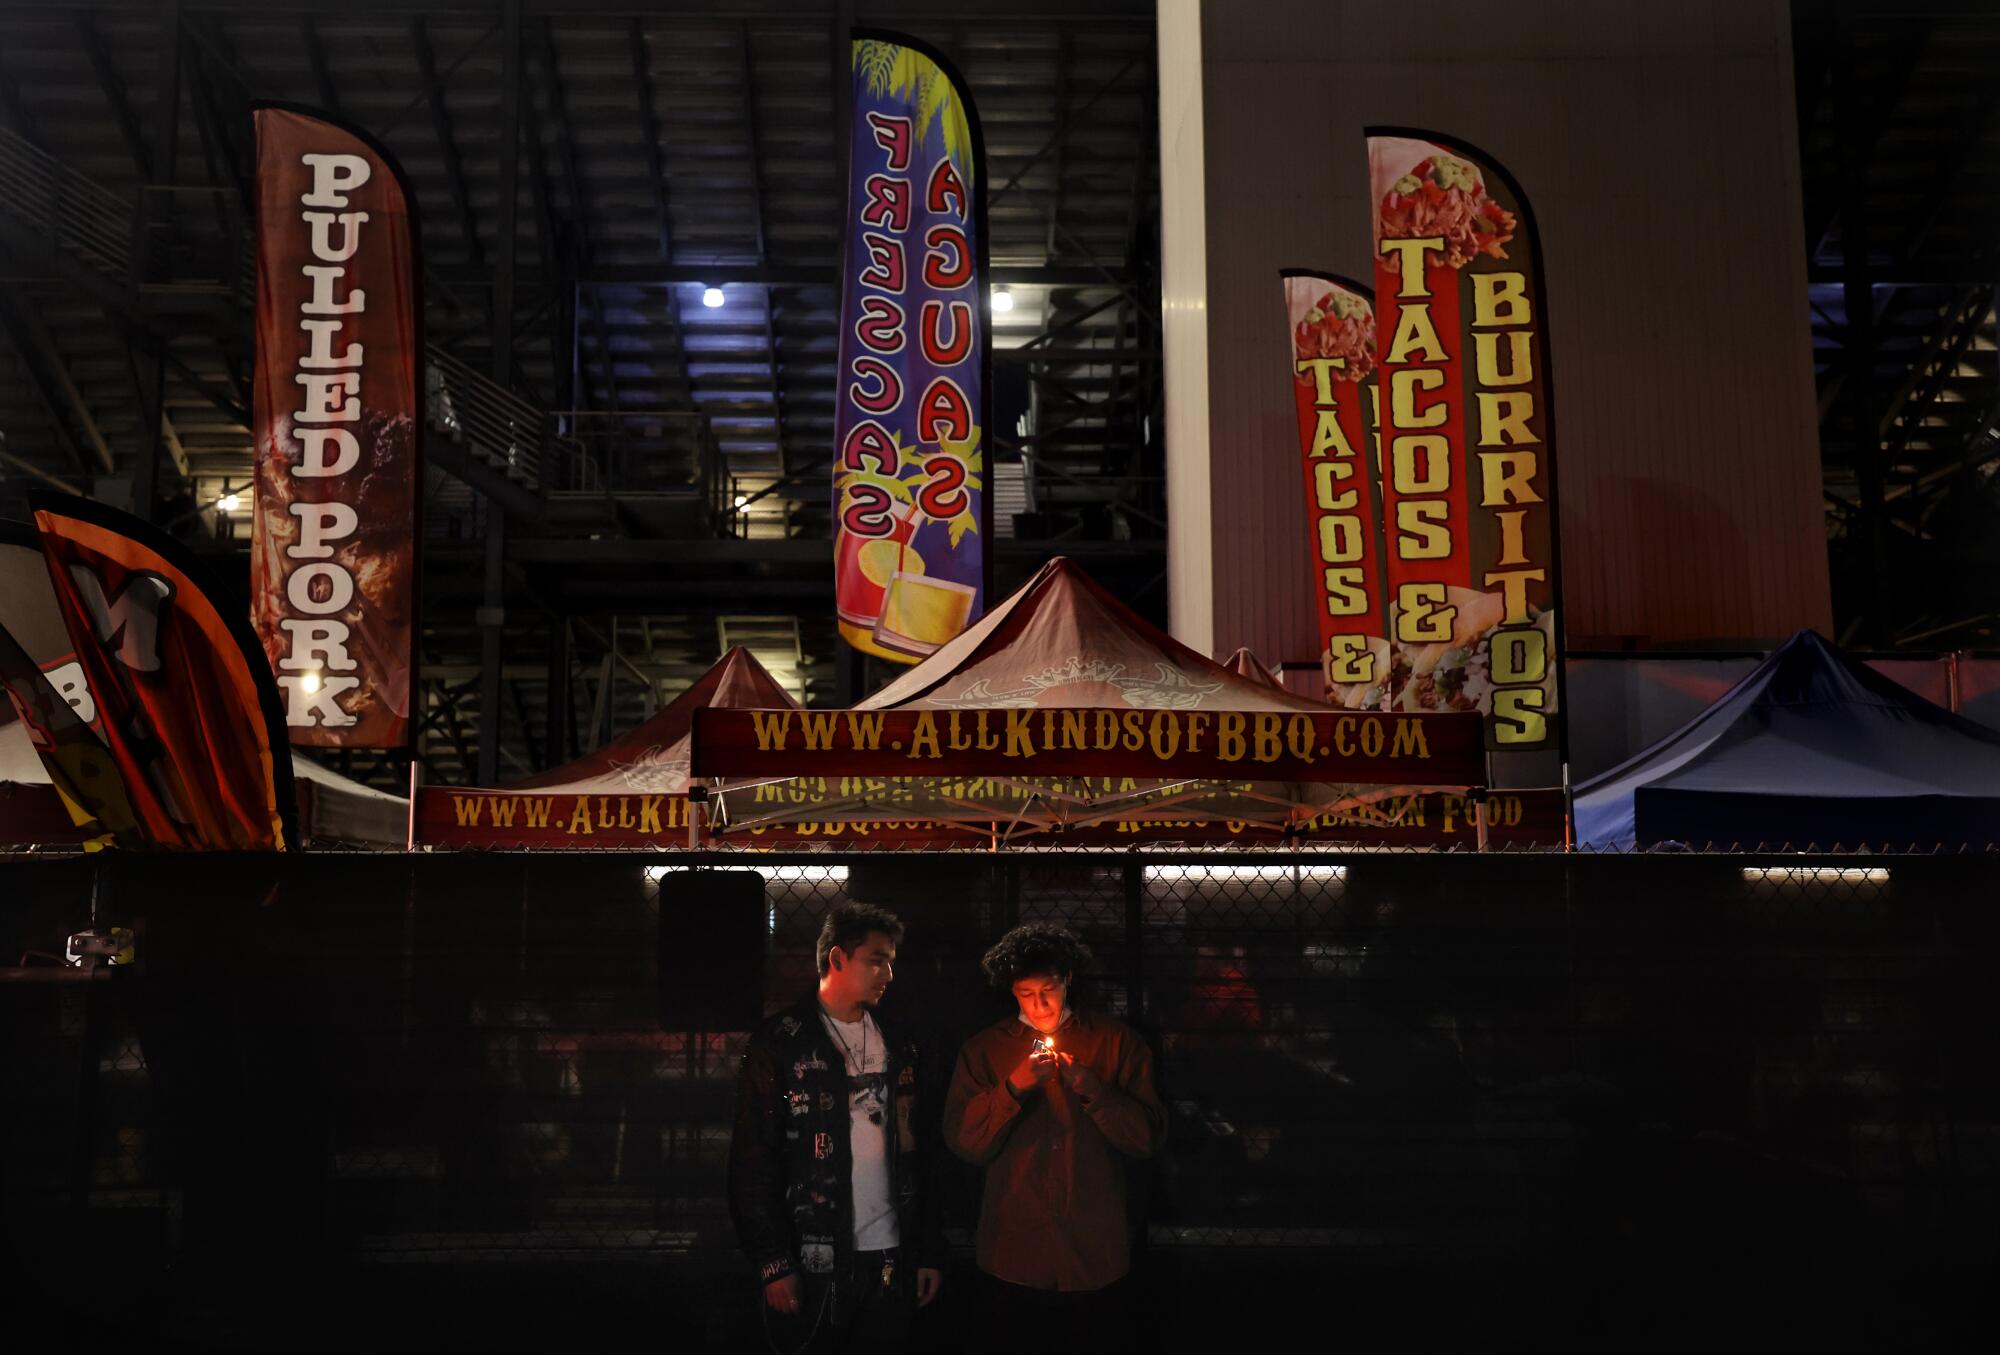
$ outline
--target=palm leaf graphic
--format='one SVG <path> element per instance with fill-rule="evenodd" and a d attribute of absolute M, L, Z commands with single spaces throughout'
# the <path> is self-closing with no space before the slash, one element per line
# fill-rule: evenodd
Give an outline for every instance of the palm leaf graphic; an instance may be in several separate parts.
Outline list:
<path fill-rule="evenodd" d="M 976 169 L 972 163 L 972 135 L 962 101 L 951 82 L 930 59 L 914 49 L 881 40 L 865 39 L 853 43 L 853 65 L 867 91 L 872 97 L 910 99 L 914 105 L 915 132 L 918 145 L 926 143 L 933 121 L 940 124 L 945 151 L 969 189 Z"/>

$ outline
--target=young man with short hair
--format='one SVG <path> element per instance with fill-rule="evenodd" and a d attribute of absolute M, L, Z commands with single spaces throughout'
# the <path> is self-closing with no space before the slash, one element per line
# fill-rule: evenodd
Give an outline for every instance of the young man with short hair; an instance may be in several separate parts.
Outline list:
<path fill-rule="evenodd" d="M 915 1309 L 930 1302 L 939 1288 L 942 1232 L 927 1206 L 915 1128 L 919 1070 L 916 1047 L 886 1031 L 873 1012 L 891 981 L 904 927 L 892 913 L 864 903 L 832 909 L 822 928 L 817 946 L 818 990 L 770 1019 L 750 1040 L 740 1072 L 729 1169 L 730 1208 L 743 1248 L 758 1272 L 771 1335 L 788 1351 L 852 1351 L 892 1355 L 908 1342 Z"/>
<path fill-rule="evenodd" d="M 994 987 L 1012 998 L 1018 1011 L 967 1041 L 960 1054 L 945 1109 L 944 1137 L 956 1155 L 986 1171 L 976 1250 L 982 1289 L 975 1302 L 974 1338 L 980 1350 L 1124 1349 L 1132 1338 L 1129 1287 L 1131 1225 L 1124 1186 L 1126 1161 L 1151 1157 L 1164 1139 L 1166 1116 L 1154 1087 L 1151 1051 L 1133 1030 L 1109 1016 L 1075 1009 L 1068 1000 L 1075 976 L 1090 964 L 1090 951 L 1074 933 L 1058 924 L 1036 923 L 1017 927 L 987 952 L 981 964 Z"/>

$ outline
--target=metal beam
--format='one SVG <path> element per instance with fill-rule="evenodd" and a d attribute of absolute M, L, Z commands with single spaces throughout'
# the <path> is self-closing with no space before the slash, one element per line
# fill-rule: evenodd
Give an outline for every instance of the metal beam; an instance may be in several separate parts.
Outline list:
<path fill-rule="evenodd" d="M 502 0 L 502 66 L 499 151 L 499 199 L 496 220 L 496 251 L 492 273 L 493 303 L 491 309 L 491 377 L 505 389 L 513 389 L 514 309 L 517 223 L 518 171 L 521 137 L 521 41 L 519 0 Z"/>
<path fill-rule="evenodd" d="M 34 390 L 49 426 L 57 438 L 68 450 L 77 470 L 90 475 L 91 469 L 85 447 L 63 416 L 61 403 L 50 380 L 31 358 L 29 341 L 18 332 L 12 316 L 8 314 L 6 322 L 9 338 L 24 368 L 28 385 Z"/>
<path fill-rule="evenodd" d="M 637 17 L 629 21 L 628 35 L 634 82 L 639 98 L 639 114 L 649 176 L 653 189 L 659 241 L 659 258 L 663 263 L 671 261 L 673 251 L 670 200 L 651 76 L 647 60 L 642 23 Z"/>
<path fill-rule="evenodd" d="M 214 96 L 218 82 L 206 68 L 206 61 L 197 55 L 198 65 L 192 85 L 192 103 L 209 183 L 225 177 L 234 186 L 239 202 L 247 215 L 255 210 L 250 173 L 238 161 L 235 147 L 224 130 L 224 119 L 215 105 Z M 216 202 L 219 232 L 226 237 L 231 234 L 230 225 L 218 194 Z M 174 210 L 179 204 L 168 203 L 166 210 Z"/>
<path fill-rule="evenodd" d="M 478 784 L 488 786 L 497 784 L 500 736 L 502 646 L 505 627 L 505 551 L 506 515 L 493 504 L 485 515 L 484 568 L 484 603 L 476 614 L 481 640 L 480 713 L 478 733 Z"/>
<path fill-rule="evenodd" d="M 569 758 L 568 716 L 564 713 L 574 707 L 570 684 L 572 640 L 567 619 L 551 615 L 547 659 L 545 713 L 542 760 L 547 767 L 559 766 Z"/>
<path fill-rule="evenodd" d="M 18 90 L 13 81 L 0 81 L 0 123 L 37 149 L 42 149 L 35 132 L 33 120 L 20 100 Z"/>
<path fill-rule="evenodd" d="M 106 276 L 80 263 L 49 240 L 26 229 L 6 212 L 0 202 L 0 241 L 17 256 L 32 261 L 77 294 L 91 298 L 103 311 L 109 321 L 131 341 L 141 342 L 149 352 L 157 350 L 164 363 L 187 385 L 247 429 L 251 418 L 248 409 L 168 352 L 165 338 L 152 326 L 157 322 L 138 313 L 129 292 Z"/>
<path fill-rule="evenodd" d="M 578 285 L 665 286 L 744 284 L 835 288 L 841 277 L 836 264 L 760 263 L 750 258 L 699 263 L 592 264 L 573 279 Z M 1098 265 L 995 264 L 988 273 L 995 286 L 1131 287 L 1136 280 L 1128 270 Z M 463 267 L 445 267 L 434 270 L 436 277 L 450 285 L 472 290 L 485 286 L 492 280 L 484 273 Z M 541 280 L 524 273 L 522 281 L 532 291 Z"/>
<path fill-rule="evenodd" d="M 1864 116 L 1859 108 L 1841 109 L 1839 83 L 1848 82 L 1850 99 L 1858 101 L 1859 91 L 1854 88 L 1855 34 L 1853 30 L 1854 5 L 1843 6 L 1847 13 L 1835 17 L 1837 50 L 1833 59 L 1837 156 L 1841 159 L 1841 178 L 1851 172 L 1859 183 L 1865 183 L 1868 160 L 1889 122 L 1891 113 L 1913 84 L 1920 58 L 1930 38 L 1930 24 L 1918 16 L 1898 17 L 1899 44 L 1892 51 L 1900 59 L 1893 75 L 1879 90 L 1878 97 Z M 1807 203 L 1807 244 L 1809 264 L 1825 249 L 1833 223 L 1842 213 L 1842 204 L 1849 200 L 1843 190 L 1839 196 Z M 1841 134 L 1842 117 L 1856 119 L 1850 136 Z"/>
<path fill-rule="evenodd" d="M 558 272 L 559 251 L 562 243 L 549 182 L 539 114 L 532 99 L 524 99 L 520 110 L 535 219 L 537 251 L 542 275 L 567 276 L 575 272 L 573 259 L 565 262 L 562 272 Z"/>
<path fill-rule="evenodd" d="M 152 153 L 148 146 L 140 123 L 131 106 L 124 82 L 118 74 L 89 13 L 81 11 L 75 15 L 74 22 L 84 51 L 117 124 L 141 182 L 150 184 L 154 181 Z M 170 109 L 161 108 L 154 111 L 164 120 L 171 119 Z M 178 6 L 169 1 L 177 15 Z"/>
<path fill-rule="evenodd" d="M 767 261 L 768 257 L 764 202 L 761 178 L 761 144 L 756 87 L 749 24 L 739 25 L 738 57 L 744 92 L 744 113 L 748 146 L 747 162 L 751 195 L 756 258 L 760 264 Z"/>
<path fill-rule="evenodd" d="M 1839 156 L 1846 339 L 1843 352 L 1853 439 L 1852 453 L 1859 486 L 1863 626 L 1868 643 L 1886 644 L 1892 607 L 1888 561 L 1882 447 L 1873 378 L 1875 304 L 1868 258 L 1868 223 L 1865 205 L 1865 153 L 1872 136 L 1861 109 L 1851 22 L 1843 21 L 1831 74 Z"/>
<path fill-rule="evenodd" d="M 1068 149 L 1067 126 L 1067 108 L 1071 97 L 1074 57 L 1074 37 L 1068 30 L 1062 30 L 1058 36 L 1058 58 L 1056 88 L 1056 110 L 1059 123 L 1054 155 L 1054 185 L 1048 201 L 1045 249 L 1045 255 L 1052 263 L 1058 252 L 1058 232 Z"/>
<path fill-rule="evenodd" d="M 571 209 L 568 240 L 572 268 L 579 270 L 590 261 L 593 250 L 588 228 L 588 213 L 576 144 L 549 21 L 544 19 L 537 27 L 537 48 L 547 85 L 549 112 L 556 125 L 558 151 L 563 167 Z M 608 409 L 615 414 L 622 406 L 601 295 L 590 297 L 590 321 L 604 379 Z M 583 388 L 587 404 L 589 394 L 587 381 Z M 538 138 L 536 152 L 539 159 L 541 151 Z M 615 438 L 619 431 L 613 427 L 611 435 Z"/>
<path fill-rule="evenodd" d="M 75 451 L 79 470 L 91 472 L 82 455 L 83 448 L 57 414 L 57 392 L 98 461 L 98 473 L 111 474 L 115 466 L 113 455 L 88 405 L 71 376 L 56 344 L 24 291 L 16 287 L 0 288 L 0 306 L 3 310 L 9 335 L 32 376 L 53 421 Z"/>
<path fill-rule="evenodd" d="M 457 477 L 510 515 L 528 522 L 538 521 L 546 511 L 545 500 L 491 468 L 446 437 L 425 437 L 424 442 L 426 460 Z"/>
<path fill-rule="evenodd" d="M 769 358 L 769 383 L 780 476 L 789 476 L 789 456 L 786 441 L 786 423 L 780 373 L 780 356 L 779 337 L 775 325 L 775 307 L 772 287 L 767 286 L 763 291 L 763 312 L 765 339 Z"/>
<path fill-rule="evenodd" d="M 310 12 L 300 15 L 300 30 L 321 107 L 327 112 L 338 116 L 341 110 L 337 87 L 332 77 L 324 49 L 319 37 L 314 17 Z"/>
<path fill-rule="evenodd" d="M 458 216 L 463 239 L 473 266 L 484 268 L 485 256 L 470 203 L 461 157 L 455 141 L 452 124 L 437 71 L 435 56 L 425 19 L 419 15 L 411 20 L 410 29 L 413 52 L 443 159 L 449 191 Z"/>
<path fill-rule="evenodd" d="M 539 53 L 548 86 L 549 111 L 557 126 L 557 148 L 562 163 L 571 209 L 570 227 L 576 253 L 582 260 L 588 260 L 593 252 L 589 233 L 588 214 L 572 122 L 569 114 L 552 36 L 552 23 L 545 19 L 536 28 Z"/>
<path fill-rule="evenodd" d="M 1054 133 L 1040 148 L 1021 165 L 1007 182 L 989 196 L 988 203 L 989 210 L 1018 185 L 1027 174 L 1046 156 L 1066 139 L 1073 120 L 1082 118 L 1104 97 L 1121 83 L 1127 74 L 1140 65 L 1144 57 L 1134 54 L 1120 69 L 1095 91 L 1082 107 L 1071 113 L 1065 109 Z"/>
<path fill-rule="evenodd" d="M 4 435 L 0 435 L 0 462 L 11 466 L 23 473 L 70 494 L 80 495 L 84 492 L 78 487 L 59 478 L 6 450 L 4 446 Z"/>

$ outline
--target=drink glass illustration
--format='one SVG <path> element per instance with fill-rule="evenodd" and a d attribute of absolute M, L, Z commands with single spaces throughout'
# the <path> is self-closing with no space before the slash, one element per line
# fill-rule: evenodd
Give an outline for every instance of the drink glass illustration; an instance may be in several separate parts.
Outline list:
<path fill-rule="evenodd" d="M 920 519 L 914 503 L 893 509 L 890 534 L 880 537 L 866 537 L 850 532 L 841 532 L 836 557 L 836 592 L 838 619 L 867 630 L 873 627 L 882 613 L 885 589 L 891 575 L 899 570 L 922 573 L 924 563 L 908 548 Z"/>
<path fill-rule="evenodd" d="M 879 644 L 904 652 L 927 655 L 935 652 L 964 629 L 969 619 L 977 590 L 972 586 L 899 569 L 888 581 L 880 620 L 875 624 L 874 637 Z"/>

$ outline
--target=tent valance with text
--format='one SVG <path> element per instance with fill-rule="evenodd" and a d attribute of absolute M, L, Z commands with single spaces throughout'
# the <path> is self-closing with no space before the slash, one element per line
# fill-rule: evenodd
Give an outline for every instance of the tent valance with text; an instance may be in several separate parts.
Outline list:
<path fill-rule="evenodd" d="M 702 709 L 695 714 L 691 770 L 695 776 L 740 778 L 839 775 L 1131 776 L 1158 779 L 1194 778 L 1423 785 L 1477 784 L 1483 777 L 1478 719 L 1462 715 L 1381 712 L 1019 707 L 1003 709 L 848 711 Z"/>

